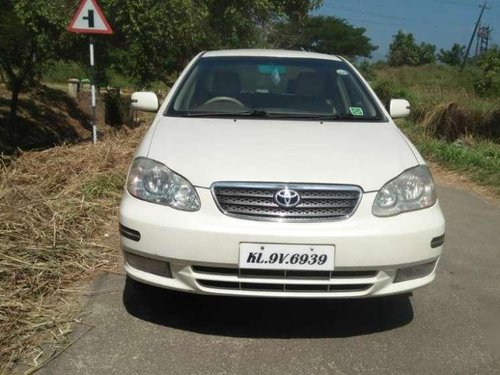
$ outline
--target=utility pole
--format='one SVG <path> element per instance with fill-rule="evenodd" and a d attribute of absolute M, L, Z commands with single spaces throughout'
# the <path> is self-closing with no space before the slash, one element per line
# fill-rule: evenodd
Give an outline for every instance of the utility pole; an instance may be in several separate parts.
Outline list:
<path fill-rule="evenodd" d="M 478 18 L 473 32 L 464 57 L 462 65 L 462 69 L 465 67 L 467 59 L 469 55 L 470 51 L 472 45 L 477 32 L 485 9 L 490 9 L 487 2 L 484 2 L 482 6 L 481 5 L 481 10 Z"/>
<path fill-rule="evenodd" d="M 491 36 L 492 28 L 489 26 L 483 26 L 479 28 L 478 35 L 479 52 L 475 55 L 479 55 L 482 53 L 487 51 L 489 46 L 490 34 Z"/>

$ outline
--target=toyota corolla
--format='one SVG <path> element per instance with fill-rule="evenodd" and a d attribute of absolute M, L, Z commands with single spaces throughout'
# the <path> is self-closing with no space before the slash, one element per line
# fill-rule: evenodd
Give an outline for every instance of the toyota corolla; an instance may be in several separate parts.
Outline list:
<path fill-rule="evenodd" d="M 433 281 L 444 242 L 445 224 L 429 169 L 416 149 L 397 127 L 392 119 L 407 116 L 411 108 L 405 99 L 393 99 L 384 106 L 357 70 L 342 57 L 307 52 L 272 50 L 230 50 L 200 53 L 189 63 L 161 105 L 154 93 L 139 92 L 132 95 L 132 108 L 158 113 L 136 152 L 129 171 L 120 211 L 120 232 L 126 272 L 133 279 L 151 285 L 193 293 L 241 296 L 349 298 L 405 293 Z"/>

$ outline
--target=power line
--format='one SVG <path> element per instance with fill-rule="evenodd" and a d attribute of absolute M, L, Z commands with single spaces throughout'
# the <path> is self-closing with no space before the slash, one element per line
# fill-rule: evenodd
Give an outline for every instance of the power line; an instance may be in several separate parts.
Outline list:
<path fill-rule="evenodd" d="M 446 0 L 435 0 L 433 1 L 445 4 L 461 6 L 468 7 L 474 7 L 478 4 L 472 4 L 468 3 L 468 4 L 452 1 Z"/>
<path fill-rule="evenodd" d="M 322 7 L 332 10 L 331 6 L 333 7 L 347 11 L 353 13 L 359 14 L 359 13 L 374 17 L 382 18 L 392 20 L 401 21 L 405 21 L 405 24 L 399 23 L 387 23 L 376 22 L 370 19 L 365 21 L 369 23 L 390 25 L 403 27 L 405 26 L 409 26 L 408 23 L 412 23 L 415 25 L 423 25 L 430 26 L 447 29 L 458 26 L 469 26 L 469 24 L 465 24 L 449 23 L 445 26 L 442 24 L 435 24 L 435 23 L 406 18 L 387 15 L 360 9 L 358 8 L 353 8 L 342 5 L 335 4 L 329 3 L 331 4 L 326 4 Z M 355 19 L 350 17 L 349 19 Z"/>
<path fill-rule="evenodd" d="M 388 22 L 378 21 L 371 19 L 366 19 L 353 17 L 349 17 L 347 21 L 354 21 L 361 22 L 366 24 L 370 24 L 386 26 L 390 26 L 404 28 L 407 26 L 418 26 L 416 25 L 410 25 L 406 23 L 398 23 Z M 429 27 L 435 29 L 448 30 L 452 29 L 456 29 L 456 25 L 435 24 L 433 25 L 426 25 Z"/>

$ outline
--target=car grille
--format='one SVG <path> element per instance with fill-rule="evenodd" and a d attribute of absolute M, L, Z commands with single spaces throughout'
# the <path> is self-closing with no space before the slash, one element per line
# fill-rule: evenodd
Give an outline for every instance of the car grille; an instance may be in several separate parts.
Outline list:
<path fill-rule="evenodd" d="M 361 199 L 362 191 L 359 187 L 347 185 L 285 184 L 250 183 L 215 183 L 212 188 L 214 198 L 220 210 L 226 215 L 248 219 L 272 221 L 318 221 L 339 220 L 347 218 L 353 214 Z M 300 203 L 294 207 L 286 208 L 277 204 L 275 197 L 277 193 L 284 189 L 291 189 L 300 195 Z"/>
<path fill-rule="evenodd" d="M 341 293 L 364 292 L 371 288 L 378 271 L 370 270 L 350 271 L 307 271 L 247 269 L 201 266 L 192 266 L 196 281 L 200 286 L 212 289 L 268 292 L 309 293 L 313 292 L 324 293 Z"/>

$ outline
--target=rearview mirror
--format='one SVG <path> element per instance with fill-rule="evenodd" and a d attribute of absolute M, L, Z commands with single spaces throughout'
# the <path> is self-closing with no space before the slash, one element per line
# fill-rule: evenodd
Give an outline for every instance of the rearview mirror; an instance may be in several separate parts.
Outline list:
<path fill-rule="evenodd" d="M 389 110 L 390 116 L 394 119 L 399 118 L 403 118 L 409 116 L 410 112 L 410 104 L 407 100 L 403 99 L 391 99 L 389 106 Z"/>
<path fill-rule="evenodd" d="M 131 97 L 131 108 L 134 110 L 150 112 L 154 112 L 158 111 L 159 107 L 159 102 L 158 98 L 155 93 L 151 92 L 134 92 Z"/>

